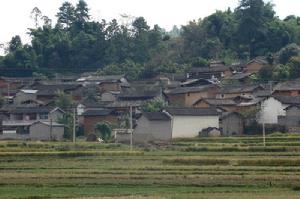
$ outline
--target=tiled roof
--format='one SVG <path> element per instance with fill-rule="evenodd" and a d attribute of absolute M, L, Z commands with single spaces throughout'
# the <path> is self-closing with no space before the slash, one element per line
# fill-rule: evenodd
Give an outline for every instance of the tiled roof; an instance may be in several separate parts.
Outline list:
<path fill-rule="evenodd" d="M 227 106 L 236 105 L 236 102 L 234 100 L 230 99 L 204 99 L 202 100 L 208 103 L 208 104 L 216 106 L 220 105 Z"/>
<path fill-rule="evenodd" d="M 294 80 L 296 81 L 288 81 L 281 83 L 277 84 L 274 88 L 275 91 L 287 91 L 296 90 L 300 90 L 300 81 L 298 80 Z"/>
<path fill-rule="evenodd" d="M 146 113 L 146 112 L 142 114 L 149 120 L 152 121 L 168 121 L 172 119 L 166 114 L 161 112 L 156 112 Z"/>
<path fill-rule="evenodd" d="M 216 109 L 206 108 L 169 108 L 165 110 L 172 115 L 189 116 L 215 116 L 219 115 L 219 114 Z"/>
<path fill-rule="evenodd" d="M 296 97 L 288 96 L 275 96 L 273 97 L 282 103 L 285 104 L 296 105 L 300 105 L 300 96 L 294 96 Z"/>
<path fill-rule="evenodd" d="M 190 87 L 181 87 L 170 90 L 166 90 L 165 93 L 168 94 L 181 94 L 193 92 L 199 92 L 203 91 L 216 87 L 215 85 L 202 85 L 204 86 Z"/>
<path fill-rule="evenodd" d="M 104 116 L 109 115 L 114 111 L 111 109 L 89 109 L 87 110 L 81 115 L 86 116 Z"/>
<path fill-rule="evenodd" d="M 221 88 L 220 94 L 221 93 L 228 93 L 226 94 L 233 93 L 237 93 L 252 92 L 256 89 L 259 88 L 263 88 L 259 85 L 244 85 L 240 86 L 228 86 Z"/>

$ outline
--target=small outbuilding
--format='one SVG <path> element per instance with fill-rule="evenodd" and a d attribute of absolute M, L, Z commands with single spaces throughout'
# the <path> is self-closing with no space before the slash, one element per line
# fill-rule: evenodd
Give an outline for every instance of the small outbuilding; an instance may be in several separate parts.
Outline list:
<path fill-rule="evenodd" d="M 225 136 L 238 135 L 242 135 L 244 131 L 244 124 L 242 115 L 236 112 L 224 112 L 221 117 L 220 122 L 220 126 L 222 130 L 222 135 Z"/>
<path fill-rule="evenodd" d="M 49 122 L 41 121 L 37 121 L 30 125 L 29 130 L 29 138 L 33 140 L 49 141 L 52 140 L 60 141 L 63 140 L 64 129 L 64 125 L 63 124 L 59 124 L 55 122 Z"/>
<path fill-rule="evenodd" d="M 164 112 L 154 112 L 150 113 L 143 113 L 143 115 L 138 119 L 136 128 L 134 129 L 133 134 L 133 141 L 136 143 L 145 143 L 153 141 L 170 141 L 172 138 L 171 118 L 169 114 Z"/>

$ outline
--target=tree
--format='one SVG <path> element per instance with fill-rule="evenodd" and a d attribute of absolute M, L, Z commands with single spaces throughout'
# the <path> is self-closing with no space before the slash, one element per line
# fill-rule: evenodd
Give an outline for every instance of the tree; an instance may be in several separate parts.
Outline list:
<path fill-rule="evenodd" d="M 64 126 L 64 131 L 63 138 L 67 139 L 71 139 L 73 134 L 73 124 L 74 120 L 73 119 L 73 115 L 69 113 L 65 113 L 67 114 L 64 114 L 62 118 L 58 118 L 58 121 L 56 121 L 60 124 L 63 124 Z"/>
<path fill-rule="evenodd" d="M 165 108 L 167 106 L 165 102 L 161 99 L 156 99 L 152 100 L 144 104 L 142 108 L 144 112 L 158 112 Z"/>
<path fill-rule="evenodd" d="M 72 107 L 73 103 L 72 96 L 67 94 L 62 91 L 58 91 L 57 94 L 57 98 L 55 102 L 55 105 L 61 108 L 62 109 L 68 109 Z"/>
<path fill-rule="evenodd" d="M 272 76 L 274 80 L 280 80 L 278 81 L 287 80 L 289 79 L 291 74 L 290 71 L 291 73 L 291 68 L 287 65 L 279 65 L 274 68 Z"/>
<path fill-rule="evenodd" d="M 35 28 L 38 28 L 39 26 L 40 21 L 40 19 L 41 21 L 43 16 L 41 11 L 38 7 L 34 7 L 32 11 L 31 12 L 31 18 L 34 20 Z"/>
<path fill-rule="evenodd" d="M 259 50 L 263 47 L 258 45 L 262 44 L 265 41 L 267 32 L 267 23 L 273 20 L 275 13 L 273 9 L 273 5 L 269 3 L 266 3 L 262 0 L 240 0 L 240 4 L 235 11 L 236 17 L 238 19 L 238 23 L 237 34 L 239 41 L 243 44 L 247 46 L 249 52 L 250 58 L 257 56 L 258 46 Z"/>
<path fill-rule="evenodd" d="M 89 9 L 86 2 L 83 0 L 79 0 L 77 4 L 76 3 L 75 14 L 75 20 L 77 24 L 77 28 L 79 28 L 79 30 L 83 30 L 85 23 L 90 19 L 89 10 Z"/>
<path fill-rule="evenodd" d="M 300 56 L 298 55 L 299 56 L 292 57 L 287 64 L 290 67 L 291 71 L 290 73 L 291 77 L 295 78 L 299 78 L 300 76 Z"/>
<path fill-rule="evenodd" d="M 292 57 L 297 56 L 300 52 L 300 47 L 296 44 L 292 43 L 294 44 L 290 44 L 281 49 L 278 53 L 279 61 L 279 63 L 284 64 L 286 64 L 289 60 Z"/>
<path fill-rule="evenodd" d="M 64 2 L 60 8 L 59 7 L 59 11 L 56 16 L 57 18 L 57 24 L 65 28 L 69 28 L 73 22 L 74 22 L 76 17 L 75 14 L 75 8 L 72 4 L 68 2 Z"/>
<path fill-rule="evenodd" d="M 104 142 L 108 142 L 111 137 L 111 131 L 112 133 L 111 125 L 107 122 L 100 122 L 95 125 L 95 129 L 96 133 L 99 133 L 100 137 Z"/>
<path fill-rule="evenodd" d="M 23 46 L 21 39 L 19 35 L 15 35 L 17 36 L 12 37 L 11 41 L 9 43 L 8 48 L 8 52 L 11 53 L 15 52 L 17 49 L 21 49 Z"/>

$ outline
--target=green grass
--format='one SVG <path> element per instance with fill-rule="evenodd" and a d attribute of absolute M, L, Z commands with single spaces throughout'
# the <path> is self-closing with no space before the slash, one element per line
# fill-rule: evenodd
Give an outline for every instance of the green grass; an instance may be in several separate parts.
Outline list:
<path fill-rule="evenodd" d="M 267 147 L 261 147 L 261 137 L 207 138 L 183 139 L 174 141 L 170 146 L 159 148 L 147 148 L 137 147 L 131 152 L 128 146 L 117 144 L 105 144 L 80 142 L 76 144 L 66 142 L 62 143 L 56 142 L 30 142 L 4 141 L 0 142 L 0 198 L 88 198 L 92 197 L 133 198 L 196 198 L 235 199 L 262 198 L 260 199 L 300 198 L 300 152 L 299 147 L 300 137 L 296 136 L 267 137 Z"/>

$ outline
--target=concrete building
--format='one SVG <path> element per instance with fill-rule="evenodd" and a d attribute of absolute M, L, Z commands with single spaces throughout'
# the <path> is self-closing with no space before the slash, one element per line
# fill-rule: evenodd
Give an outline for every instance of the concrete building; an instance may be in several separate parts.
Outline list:
<path fill-rule="evenodd" d="M 206 128 L 211 127 L 219 128 L 219 114 L 216 109 L 204 108 L 168 108 L 170 109 L 166 109 L 166 112 L 170 114 L 172 117 L 172 138 L 190 138 L 198 136 L 201 131 Z"/>
<path fill-rule="evenodd" d="M 156 112 L 152 113 L 143 113 L 143 115 L 138 119 L 136 128 L 134 129 L 133 133 L 133 137 L 134 143 L 144 143 L 154 141 L 170 141 L 172 138 L 171 117 L 167 113 L 161 112 Z"/>
<path fill-rule="evenodd" d="M 63 140 L 64 130 L 64 125 L 53 122 L 37 121 L 30 125 L 29 130 L 29 138 L 32 140 L 51 141 L 50 140 L 60 141 Z"/>

